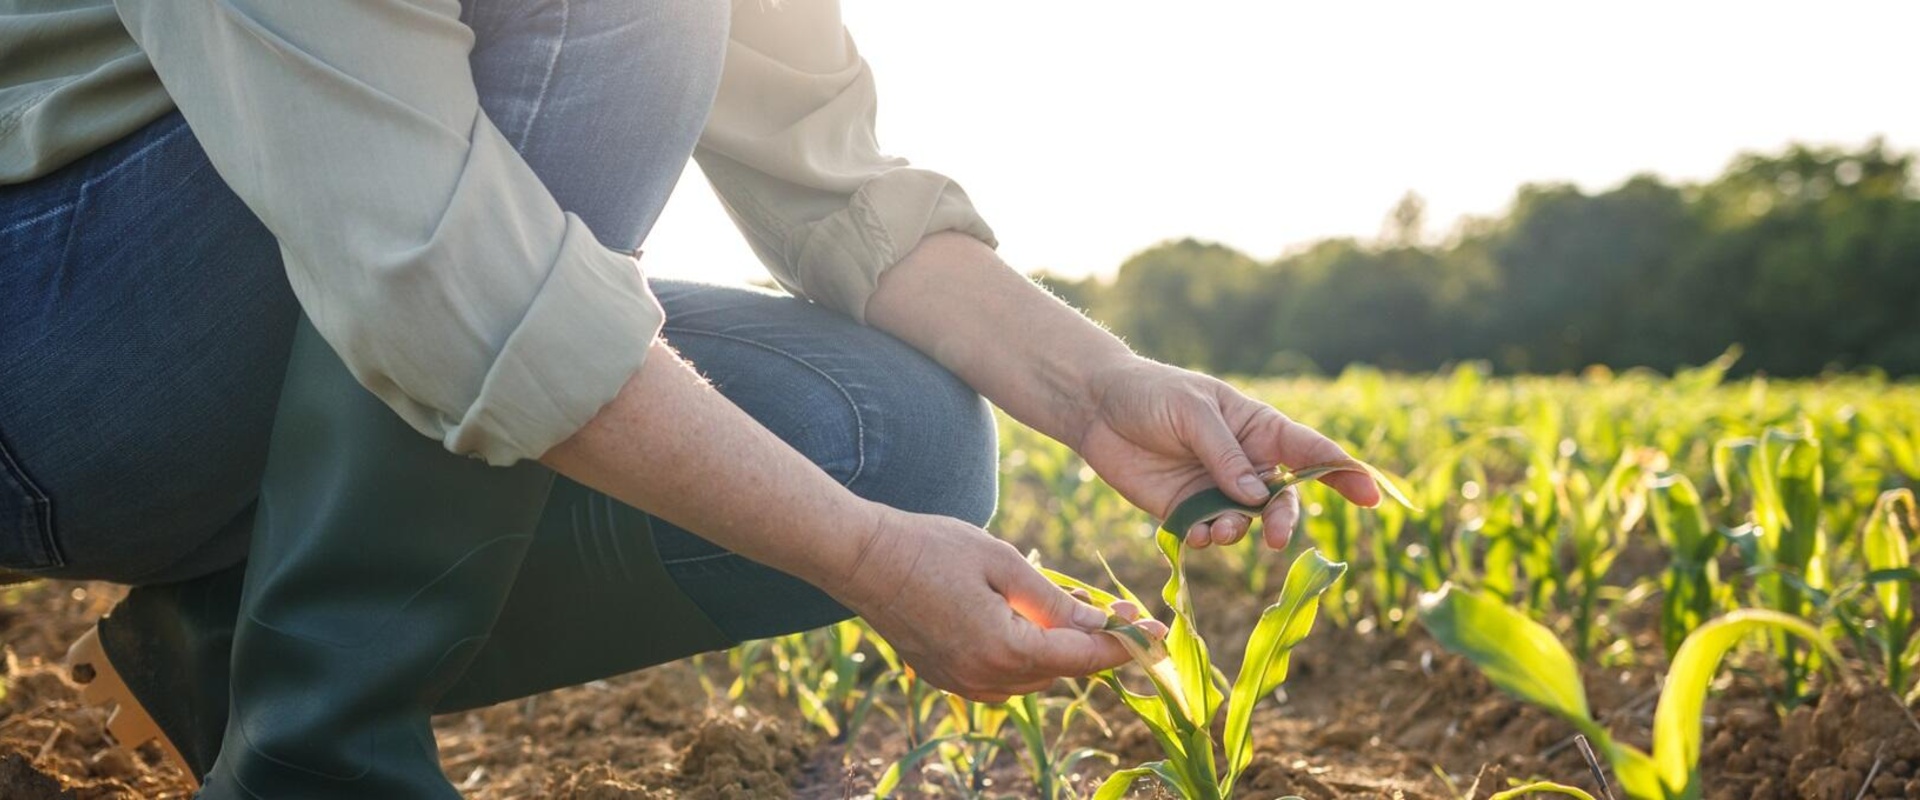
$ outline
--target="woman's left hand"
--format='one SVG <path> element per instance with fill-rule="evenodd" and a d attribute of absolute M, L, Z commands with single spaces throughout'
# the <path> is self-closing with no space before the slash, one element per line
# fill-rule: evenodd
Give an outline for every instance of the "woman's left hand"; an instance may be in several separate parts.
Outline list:
<path fill-rule="evenodd" d="M 1344 450 L 1320 433 L 1251 398 L 1214 377 L 1136 357 L 1105 370 L 1094 379 L 1092 412 L 1076 442 L 1069 443 L 1101 477 L 1137 506 L 1163 520 L 1180 501 L 1209 486 L 1217 486 L 1237 501 L 1251 505 L 1264 504 L 1264 540 L 1275 550 L 1285 547 L 1300 513 L 1296 490 L 1290 488 L 1270 503 L 1270 492 L 1257 475 L 1278 465 L 1295 468 L 1348 457 Z M 1248 531 L 1250 520 L 1239 514 L 1225 514 L 1209 525 L 1201 523 L 1185 534 L 1189 546 L 1236 543 Z M 1380 493 L 1369 477 L 1355 473 L 1334 473 L 1321 480 L 1350 500 L 1368 508 L 1380 502 Z"/>

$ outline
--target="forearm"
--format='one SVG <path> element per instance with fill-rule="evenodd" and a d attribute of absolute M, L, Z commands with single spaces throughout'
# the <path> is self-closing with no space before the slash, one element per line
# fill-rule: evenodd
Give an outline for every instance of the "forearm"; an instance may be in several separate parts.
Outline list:
<path fill-rule="evenodd" d="M 884 274 L 866 308 L 867 320 L 932 357 L 1015 418 L 1060 441 L 1074 444 L 1081 434 L 1097 400 L 1096 375 L 1134 357 L 1123 342 L 1001 261 L 989 247 L 964 234 L 938 233 L 924 239 L 917 248 Z"/>
<path fill-rule="evenodd" d="M 844 588 L 859 564 L 893 556 L 893 544 L 882 555 L 865 551 L 885 509 L 859 498 L 714 390 L 667 345 L 655 342 L 643 366 L 609 405 L 573 436 L 543 455 L 541 461 L 564 475 L 700 535 L 732 551 L 787 572 L 831 591 Z"/>

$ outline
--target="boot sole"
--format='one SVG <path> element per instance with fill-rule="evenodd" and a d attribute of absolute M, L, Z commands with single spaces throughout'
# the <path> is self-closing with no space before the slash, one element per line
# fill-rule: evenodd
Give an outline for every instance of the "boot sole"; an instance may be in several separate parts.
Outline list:
<path fill-rule="evenodd" d="M 110 742 L 129 751 L 149 741 L 156 741 L 169 761 L 185 775 L 194 792 L 202 788 L 199 780 L 179 750 L 145 709 L 114 667 L 104 650 L 96 627 L 90 629 L 69 647 L 65 661 L 68 677 L 81 688 L 81 699 L 86 705 L 112 709 L 105 728 Z"/>

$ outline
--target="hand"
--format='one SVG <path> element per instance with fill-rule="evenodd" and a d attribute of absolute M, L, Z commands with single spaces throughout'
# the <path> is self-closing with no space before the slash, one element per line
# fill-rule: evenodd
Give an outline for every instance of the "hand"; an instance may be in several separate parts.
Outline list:
<path fill-rule="evenodd" d="M 1002 702 L 1011 696 L 1045 690 L 1056 678 L 1083 676 L 1128 662 L 1129 654 L 1110 634 L 1099 633 L 1107 615 L 1060 590 L 1027 562 L 1015 548 L 958 519 L 881 508 L 878 522 L 861 556 L 845 579 L 826 590 L 862 617 L 931 684 L 978 702 Z M 1150 635 L 1165 636 L 1165 627 L 1149 618 L 1137 624 Z"/>
<path fill-rule="evenodd" d="M 1285 547 L 1300 513 L 1296 489 L 1290 488 L 1274 500 L 1257 474 L 1277 466 L 1300 467 L 1347 457 L 1347 453 L 1323 435 L 1250 398 L 1219 379 L 1141 358 L 1130 358 L 1103 372 L 1094 382 L 1091 414 L 1077 442 L 1069 442 L 1093 469 L 1132 503 L 1164 520 L 1178 502 L 1209 486 L 1217 486 L 1237 501 L 1251 505 L 1264 504 L 1264 541 L 1275 550 Z M 1185 533 L 1189 547 L 1235 543 L 1246 533 L 1252 521 L 1240 514 L 1225 514 L 1210 525 L 1201 522 Z M 1368 508 L 1381 502 L 1378 489 L 1366 475 L 1337 472 L 1321 480 L 1350 500 Z"/>

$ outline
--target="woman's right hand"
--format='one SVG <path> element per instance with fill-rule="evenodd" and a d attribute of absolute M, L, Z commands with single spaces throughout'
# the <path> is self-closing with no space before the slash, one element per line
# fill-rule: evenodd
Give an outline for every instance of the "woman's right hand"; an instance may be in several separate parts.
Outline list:
<path fill-rule="evenodd" d="M 1002 702 L 1010 696 L 1044 690 L 1058 677 L 1079 677 L 1124 664 L 1130 656 L 1114 637 L 1100 632 L 1107 615 L 1058 588 L 1022 558 L 1016 548 L 963 521 L 948 517 L 908 513 L 879 505 L 873 529 L 853 569 L 838 586 L 824 587 L 831 595 L 865 619 L 927 682 L 977 702 Z M 1136 623 L 1150 635 L 1164 636 L 1166 627 L 1148 618 Z"/>

